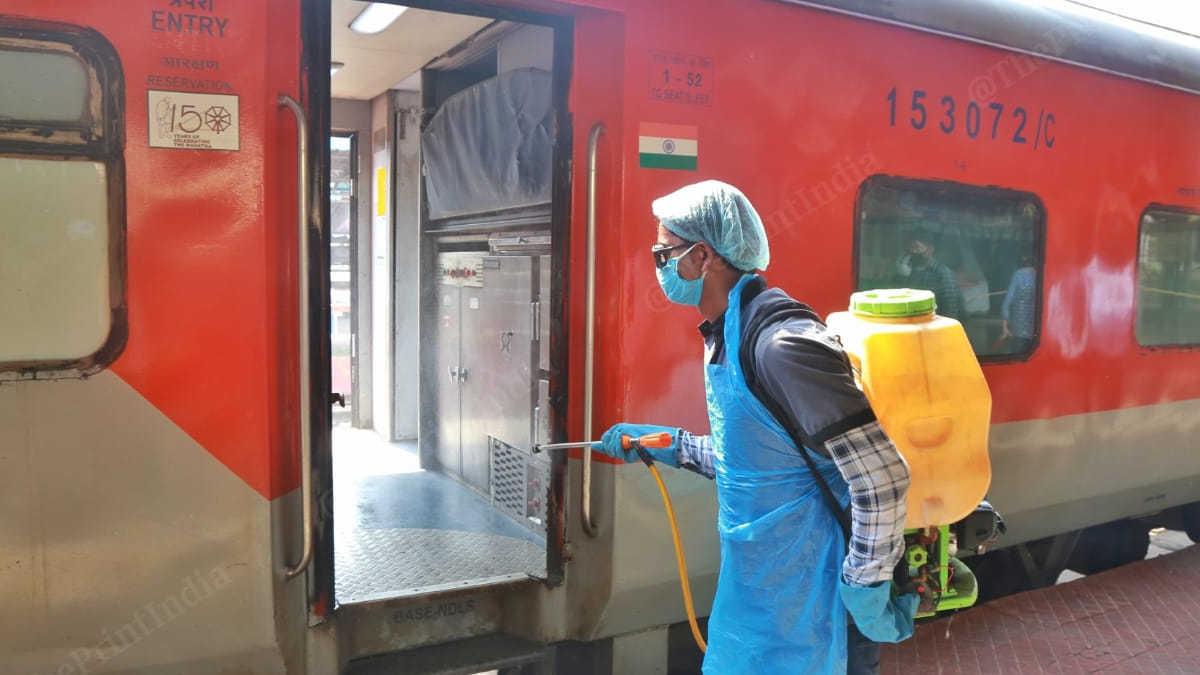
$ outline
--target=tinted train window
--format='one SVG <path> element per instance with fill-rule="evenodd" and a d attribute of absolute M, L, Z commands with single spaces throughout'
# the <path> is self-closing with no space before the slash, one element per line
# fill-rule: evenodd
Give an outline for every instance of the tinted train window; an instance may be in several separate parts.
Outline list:
<path fill-rule="evenodd" d="M 0 285 L 0 378 L 81 375 L 100 369 L 115 359 L 124 343 L 124 258 L 123 117 L 120 112 L 124 95 L 120 66 L 110 45 L 93 32 L 59 24 L 0 20 L 0 119 L 0 266 L 6 283 Z"/>
<path fill-rule="evenodd" d="M 1200 344 L 1200 214 L 1164 207 L 1152 207 L 1143 214 L 1141 221 L 1138 256 L 1138 296 L 1136 334 L 1139 344 L 1147 346 Z"/>
<path fill-rule="evenodd" d="M 1002 360 L 1026 357 L 1034 349 L 1039 331 L 1041 308 L 1041 252 L 1044 210 L 1039 199 L 1031 193 L 946 182 L 877 176 L 867 179 L 860 188 L 856 217 L 857 246 L 856 281 L 859 290 L 892 287 L 921 288 L 935 292 L 938 313 L 961 321 L 977 355 L 987 360 Z"/>

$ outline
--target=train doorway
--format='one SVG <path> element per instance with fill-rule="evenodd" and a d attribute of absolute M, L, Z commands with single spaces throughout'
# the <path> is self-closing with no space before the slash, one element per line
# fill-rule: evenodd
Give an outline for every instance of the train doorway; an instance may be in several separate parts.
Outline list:
<path fill-rule="evenodd" d="M 385 601 L 549 578 L 560 554 L 547 544 L 560 516 L 547 507 L 556 467 L 530 449 L 551 437 L 550 389 L 556 371 L 549 338 L 553 307 L 558 297 L 555 245 L 567 207 L 556 202 L 571 137 L 565 128 L 565 83 L 554 76 L 564 52 L 558 23 L 506 12 L 467 14 L 352 0 L 333 0 L 331 7 L 330 165 L 331 399 L 331 479 L 317 490 L 332 495 L 323 525 L 332 530 L 331 553 L 318 551 L 318 559 L 332 560 L 331 596 L 337 605 L 361 607 Z"/>

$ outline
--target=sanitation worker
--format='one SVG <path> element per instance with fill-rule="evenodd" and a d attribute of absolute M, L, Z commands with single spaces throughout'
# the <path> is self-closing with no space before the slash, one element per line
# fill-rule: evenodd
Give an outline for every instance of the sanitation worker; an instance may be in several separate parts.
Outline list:
<path fill-rule="evenodd" d="M 769 289 L 757 271 L 768 268 L 769 246 L 762 221 L 746 197 L 735 187 L 714 180 L 685 187 L 652 202 L 658 225 L 653 257 L 662 291 L 671 302 L 697 307 L 704 320 L 699 329 L 705 345 L 705 385 L 711 435 L 696 435 L 678 428 L 624 423 L 611 427 L 593 448 L 632 463 L 638 457 L 621 449 L 620 436 L 668 431 L 674 439 L 673 447 L 651 451 L 658 461 L 716 479 L 721 568 L 710 619 L 704 673 L 877 673 L 880 642 L 896 642 L 911 636 L 917 596 L 892 597 L 891 578 L 902 553 L 909 470 L 903 458 L 882 429 L 862 392 L 856 387 L 839 343 L 813 312 L 778 289 Z M 851 531 L 848 548 L 839 519 Z"/>

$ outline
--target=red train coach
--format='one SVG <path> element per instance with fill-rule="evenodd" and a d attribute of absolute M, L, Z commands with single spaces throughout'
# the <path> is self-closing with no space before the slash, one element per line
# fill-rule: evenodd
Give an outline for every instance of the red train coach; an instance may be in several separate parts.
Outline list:
<path fill-rule="evenodd" d="M 1200 300 L 1200 53 L 1194 38 L 1071 4 L 1040 8 L 1015 0 L 872 2 L 420 0 L 405 11 L 352 0 L 131 0 L 120 3 L 6 0 L 0 6 L 0 276 L 0 472 L 9 479 L 0 501 L 0 590 L 10 605 L 0 622 L 0 671 L 13 673 L 414 672 L 501 668 L 613 673 L 686 666 L 693 659 L 658 496 L 644 469 L 586 457 L 533 454 L 537 442 L 585 438 L 622 419 L 707 428 L 693 315 L 662 300 L 646 250 L 654 238 L 649 201 L 683 184 L 714 177 L 740 186 L 763 214 L 775 254 L 767 277 L 825 314 L 844 308 L 852 290 L 913 280 L 912 250 L 928 251 L 954 281 L 936 290 L 941 307 L 964 323 L 994 394 L 991 499 L 1009 522 L 998 549 L 970 561 L 993 594 L 1050 581 L 1067 565 L 1091 572 L 1144 554 L 1147 528 L 1172 523 L 1198 535 Z M 712 483 L 677 471 L 671 477 L 701 615 L 707 613 L 719 566 Z M 329 293 L 347 308 L 353 347 L 341 344 Z M 334 391 L 330 365 L 346 355 L 353 391 Z M 355 411 L 343 425 L 329 406 L 337 395 Z"/>

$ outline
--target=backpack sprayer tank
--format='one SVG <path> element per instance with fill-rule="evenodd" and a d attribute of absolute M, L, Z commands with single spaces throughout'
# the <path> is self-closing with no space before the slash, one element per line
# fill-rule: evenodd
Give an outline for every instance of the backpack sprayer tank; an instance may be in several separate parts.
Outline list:
<path fill-rule="evenodd" d="M 904 555 L 894 577 L 902 592 L 917 592 L 922 597 L 918 617 L 973 605 L 978 595 L 977 581 L 967 567 L 956 558 L 956 537 L 950 526 L 968 517 L 985 497 L 992 473 L 987 449 L 991 404 L 989 388 L 960 322 L 935 314 L 935 297 L 930 291 L 902 289 L 857 292 L 851 296 L 850 310 L 829 315 L 827 326 L 840 335 L 860 385 L 882 426 L 907 461 L 910 471 Z"/>

